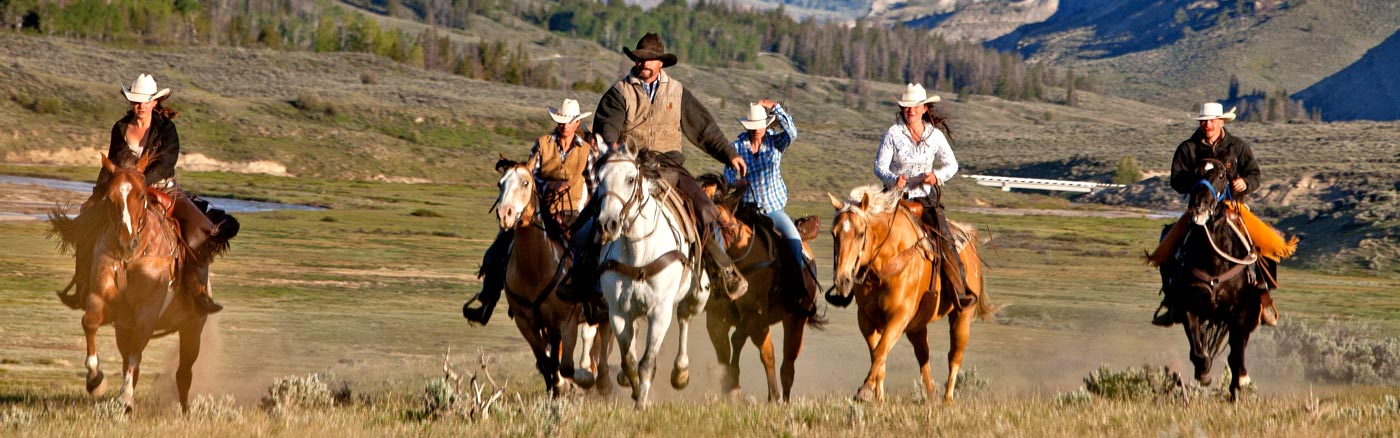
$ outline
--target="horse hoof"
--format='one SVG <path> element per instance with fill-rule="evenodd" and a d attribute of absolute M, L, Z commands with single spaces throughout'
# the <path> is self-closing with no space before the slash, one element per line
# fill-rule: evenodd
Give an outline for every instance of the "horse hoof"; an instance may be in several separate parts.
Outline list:
<path fill-rule="evenodd" d="M 90 395 L 97 397 L 102 395 L 106 391 L 105 382 L 105 375 L 99 371 L 95 376 L 88 379 L 86 384 L 86 388 Z"/>
<path fill-rule="evenodd" d="M 626 375 L 626 373 L 622 371 L 619 371 L 616 376 L 616 381 L 620 387 L 631 387 L 630 381 Z"/>
<path fill-rule="evenodd" d="M 855 401 L 862 402 L 870 402 L 874 400 L 875 396 L 874 391 L 866 387 L 861 387 L 857 392 L 854 398 Z"/>
<path fill-rule="evenodd" d="M 572 378 L 573 382 L 583 389 L 591 389 L 597 382 L 596 377 L 589 371 L 582 369 L 576 369 Z"/>
<path fill-rule="evenodd" d="M 671 382 L 672 387 L 679 390 L 687 388 L 689 381 L 689 373 L 688 369 L 676 368 L 672 371 Z"/>

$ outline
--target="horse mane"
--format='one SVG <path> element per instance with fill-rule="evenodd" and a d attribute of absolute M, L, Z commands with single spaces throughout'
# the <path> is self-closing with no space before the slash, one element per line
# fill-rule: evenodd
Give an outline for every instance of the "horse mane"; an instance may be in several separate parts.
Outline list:
<path fill-rule="evenodd" d="M 869 196 L 870 203 L 865 212 L 869 214 L 879 214 L 888 212 L 892 212 L 896 209 L 897 203 L 902 197 L 901 192 L 894 190 L 884 190 L 883 186 L 874 184 L 856 187 L 852 189 L 846 201 L 848 205 L 859 205 L 865 196 Z"/>

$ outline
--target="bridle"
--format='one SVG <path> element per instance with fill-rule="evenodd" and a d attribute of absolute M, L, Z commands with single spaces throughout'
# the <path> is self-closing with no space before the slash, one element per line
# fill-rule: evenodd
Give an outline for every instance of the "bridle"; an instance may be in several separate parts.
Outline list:
<path fill-rule="evenodd" d="M 611 158 L 599 164 L 600 167 L 610 163 L 619 162 L 632 164 L 638 171 L 638 175 L 633 182 L 633 189 L 630 197 L 626 198 L 614 191 L 610 190 L 604 191 L 604 198 L 614 198 L 623 204 L 619 214 L 619 218 L 625 229 L 630 228 L 631 224 L 640 216 L 642 208 L 651 202 L 651 198 L 643 196 L 644 177 L 641 173 L 640 167 L 634 159 L 624 158 Z"/>

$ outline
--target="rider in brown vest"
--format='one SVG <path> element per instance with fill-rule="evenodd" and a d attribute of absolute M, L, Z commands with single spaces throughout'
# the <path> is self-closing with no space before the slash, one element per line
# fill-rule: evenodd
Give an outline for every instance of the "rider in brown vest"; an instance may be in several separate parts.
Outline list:
<path fill-rule="evenodd" d="M 112 127 L 108 155 L 111 161 L 118 164 L 134 162 L 144 156 L 152 156 L 144 174 L 146 183 L 174 203 L 170 215 L 179 222 L 185 244 L 195 253 L 206 254 L 205 245 L 216 235 L 225 242 L 237 232 L 237 223 L 230 216 L 222 215 L 217 226 L 180 187 L 175 178 L 175 166 L 180 154 L 179 136 L 172 120 L 178 116 L 177 112 L 160 104 L 169 97 L 170 89 L 159 89 L 151 75 L 141 74 L 129 89 L 123 86 L 122 90 L 132 109 Z M 209 289 L 207 256 L 192 256 L 185 259 L 181 290 L 191 294 L 196 308 L 206 314 L 219 312 L 223 307 L 212 300 Z M 78 290 L 72 295 L 61 295 L 65 303 L 74 309 L 85 306 L 89 287 L 92 250 L 95 242 L 82 242 L 76 252 L 77 264 L 74 282 Z M 102 225 L 95 223 L 94 206 L 101 198 L 112 175 L 104 168 L 100 173 L 92 195 L 82 206 L 77 222 L 87 229 Z"/>
<path fill-rule="evenodd" d="M 1199 127 L 1190 138 L 1180 144 L 1176 150 L 1171 167 L 1170 186 L 1181 195 L 1188 195 L 1204 177 L 1195 173 L 1203 159 L 1215 159 L 1225 163 L 1231 174 L 1229 188 L 1236 200 L 1260 188 L 1261 172 L 1250 147 L 1245 141 L 1228 133 L 1224 127 L 1225 122 L 1234 120 L 1236 116 L 1233 108 L 1225 113 L 1221 104 L 1212 102 L 1203 104 L 1200 113 L 1193 118 L 1199 122 Z M 1150 263 L 1169 268 L 1176 265 L 1171 259 L 1189 223 L 1189 219 L 1184 215 L 1163 234 L 1163 242 L 1149 259 Z M 1154 325 L 1169 327 L 1184 318 L 1184 314 L 1174 303 L 1173 297 L 1164 293 L 1163 301 L 1152 321 Z M 1277 284 L 1270 283 L 1262 298 L 1261 325 L 1277 326 L 1277 311 L 1274 307 L 1269 293 Z M 1267 273 L 1268 278 L 1277 279 L 1277 255 L 1265 247 L 1264 256 L 1258 258 L 1258 263 Z M 1245 221 L 1261 224 L 1246 208 L 1240 208 L 1239 212 Z M 1172 290 L 1166 285 L 1171 279 L 1170 269 L 1162 269 L 1163 291 Z M 1265 233 L 1257 233 L 1256 244 L 1265 243 Z"/>
<path fill-rule="evenodd" d="M 746 171 L 745 162 L 730 146 L 709 111 L 677 80 L 665 73 L 662 69 L 678 62 L 675 55 L 667 53 L 659 34 L 648 33 L 638 41 L 635 51 L 623 47 L 623 51 L 635 64 L 631 71 L 604 94 L 597 107 L 594 128 L 608 145 L 622 144 L 639 151 L 655 153 L 662 177 L 690 200 L 702 236 L 707 267 L 714 282 L 730 297 L 736 299 L 746 293 L 747 285 L 718 241 L 717 223 L 718 211 L 701 187 L 683 166 L 682 142 L 687 140 L 720 162 L 737 170 L 742 177 Z M 573 298 L 582 300 L 598 296 L 598 260 L 601 247 L 592 242 L 591 220 L 599 207 L 594 202 L 586 210 L 574 236 L 574 248 L 583 253 L 581 262 L 574 265 L 571 281 Z"/>
<path fill-rule="evenodd" d="M 549 108 L 550 117 L 557 123 L 555 131 L 538 138 L 526 164 L 533 172 L 548 214 L 542 214 L 547 231 L 563 239 L 588 201 L 597 183 L 593 166 L 600 153 L 600 143 L 597 136 L 581 128 L 582 121 L 593 113 L 581 113 L 578 101 L 566 98 L 559 109 Z M 464 317 L 473 323 L 487 324 L 504 286 L 513 232 L 501 231 L 486 252 L 478 276 L 484 276 L 482 291 L 463 306 Z M 471 307 L 472 302 L 479 302 L 481 306 Z"/>

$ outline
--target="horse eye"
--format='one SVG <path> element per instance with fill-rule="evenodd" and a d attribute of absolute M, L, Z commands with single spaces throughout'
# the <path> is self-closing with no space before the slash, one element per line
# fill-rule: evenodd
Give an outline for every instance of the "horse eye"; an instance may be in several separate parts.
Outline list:
<path fill-rule="evenodd" d="M 634 176 L 630 176 L 632 177 L 628 177 L 626 181 L 629 184 L 634 184 L 636 181 L 636 177 Z"/>

